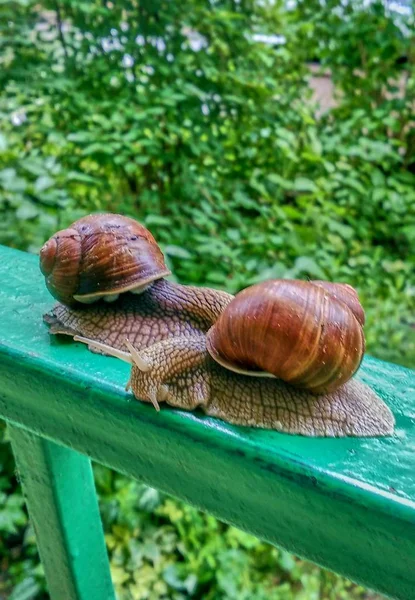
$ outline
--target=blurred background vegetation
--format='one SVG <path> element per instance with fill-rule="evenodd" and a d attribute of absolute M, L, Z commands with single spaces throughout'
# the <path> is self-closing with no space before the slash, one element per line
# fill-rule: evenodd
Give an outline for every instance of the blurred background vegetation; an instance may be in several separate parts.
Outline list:
<path fill-rule="evenodd" d="M 160 242 L 178 281 L 219 287 L 234 292 L 261 279 L 280 277 L 317 278 L 347 282 L 357 287 L 367 314 L 367 352 L 384 359 L 415 367 L 415 280 L 415 30 L 412 4 L 354 1 L 165 0 L 101 1 L 61 0 L 45 1 L 0 1 L 0 243 L 36 253 L 52 232 L 91 211 L 118 211 L 142 220 Z M 374 598 L 380 597 L 222 523 L 156 491 L 99 466 L 96 477 L 114 580 L 120 600 L 162 599 L 263 600 Z M 47 598 L 44 582 L 5 431 L 0 446 L 0 599 L 26 600 Z M 315 105 L 310 85 L 310 63 L 330 77 L 336 93 L 328 108 Z"/>

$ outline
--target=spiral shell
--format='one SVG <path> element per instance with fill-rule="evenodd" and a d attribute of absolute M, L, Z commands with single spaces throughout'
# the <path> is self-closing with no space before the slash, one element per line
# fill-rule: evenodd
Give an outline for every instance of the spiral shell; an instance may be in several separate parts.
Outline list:
<path fill-rule="evenodd" d="M 365 341 L 363 332 L 364 314 L 356 293 L 351 286 L 326 282 L 311 282 L 291 280 L 269 280 L 245 289 L 231 301 L 207 335 L 207 348 L 212 357 L 220 364 L 233 371 L 254 375 L 268 374 L 316 394 L 332 392 L 351 378 L 360 365 L 365 350 Z"/>
<path fill-rule="evenodd" d="M 87 216 L 75 222 L 67 229 L 58 232 L 47 241 L 40 251 L 40 268 L 46 280 L 47 288 L 54 297 L 63 303 L 71 306 L 79 303 L 89 303 L 103 297 L 110 301 L 116 298 L 120 292 L 142 290 L 155 280 L 171 274 L 165 264 L 163 255 L 152 234 L 142 225 L 130 218 L 114 214 L 98 214 Z"/>

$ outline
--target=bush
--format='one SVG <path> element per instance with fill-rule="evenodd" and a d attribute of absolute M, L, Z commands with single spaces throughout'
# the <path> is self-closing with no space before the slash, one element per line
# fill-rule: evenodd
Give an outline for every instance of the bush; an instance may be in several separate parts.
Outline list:
<path fill-rule="evenodd" d="M 295 11 L 287 13 L 280 4 L 216 2 L 214 9 L 209 3 L 187 0 L 179 6 L 162 2 L 156 9 L 133 2 L 105 6 L 101 3 L 61 2 L 57 13 L 54 3 L 5 3 L 2 20 L 14 25 L 4 37 L 3 81 L 6 85 L 0 103 L 4 126 L 0 143 L 0 184 L 2 191 L 0 241 L 36 252 L 48 235 L 87 211 L 106 210 L 123 212 L 142 219 L 160 239 L 177 275 L 182 281 L 215 285 L 233 291 L 265 277 L 315 277 L 347 281 L 358 288 L 368 313 L 368 349 L 372 354 L 409 365 L 415 364 L 415 346 L 410 325 L 414 294 L 413 265 L 415 230 L 414 132 L 411 122 L 414 99 L 413 21 L 406 22 L 406 36 L 378 1 L 363 9 L 356 1 L 340 10 L 341 3 L 299 2 Z M 308 98 L 306 59 L 315 56 L 330 70 L 341 94 L 336 108 L 317 121 Z M 286 44 L 273 46 L 253 40 L 255 33 L 285 32 Z M 401 94 L 396 98 L 396 81 L 401 81 Z"/>
<path fill-rule="evenodd" d="M 300 0 L 289 11 L 283 2 L 183 0 L 179 2 L 38 2 L 22 0 L 0 3 L 1 40 L 0 243 L 36 252 L 48 235 L 89 211 L 117 211 L 141 219 L 160 241 L 177 279 L 183 282 L 218 286 L 233 292 L 259 280 L 272 277 L 321 278 L 348 282 L 358 287 L 367 315 L 368 352 L 385 359 L 415 366 L 414 311 L 415 168 L 413 115 L 415 88 L 414 15 L 399 22 L 382 3 Z M 115 575 L 121 598 L 234 598 L 246 592 L 250 598 L 310 598 L 320 587 L 321 597 L 364 597 L 365 592 L 249 537 L 135 483 L 100 469 L 97 477 Z M 41 573 L 35 563 L 33 537 L 27 529 L 17 485 L 9 484 L 12 470 L 8 446 L 2 445 L 4 494 L 9 497 L 2 512 L 3 534 L 15 549 L 15 565 L 11 571 L 4 545 L 5 590 L 20 582 L 14 599 L 42 594 Z M 307 61 L 313 59 L 330 71 L 338 93 L 336 107 L 317 119 L 308 84 Z M 208 550 L 200 560 L 192 551 L 193 540 L 203 540 Z M 149 498 L 154 500 L 147 512 L 141 512 Z"/>

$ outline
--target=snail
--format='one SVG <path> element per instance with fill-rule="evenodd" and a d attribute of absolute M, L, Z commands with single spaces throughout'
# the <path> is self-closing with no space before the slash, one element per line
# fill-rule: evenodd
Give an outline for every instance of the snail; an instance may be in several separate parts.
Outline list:
<path fill-rule="evenodd" d="M 131 375 L 127 386 L 137 399 L 152 403 L 158 411 L 161 402 L 187 410 L 199 408 L 207 414 L 237 425 L 246 425 L 311 436 L 375 436 L 392 434 L 395 419 L 389 409 L 370 388 L 352 377 L 359 367 L 364 351 L 364 314 L 354 290 L 349 285 L 324 282 L 304 282 L 284 280 L 267 281 L 242 291 L 235 298 L 220 291 L 169 283 L 162 276 L 146 284 L 140 295 L 123 294 L 113 303 L 102 302 L 88 306 L 57 306 L 46 318 L 54 333 L 65 333 L 88 345 L 90 349 L 117 357 L 131 364 Z M 111 295 L 113 290 L 105 286 L 105 294 Z M 164 261 L 159 267 L 163 274 Z M 119 284 L 115 293 L 122 291 Z"/>
<path fill-rule="evenodd" d="M 150 232 L 134 220 L 121 215 L 102 214 L 87 216 L 73 223 L 68 229 L 58 232 L 44 244 L 40 252 L 40 267 L 45 279 L 47 288 L 60 303 L 50 312 L 43 316 L 52 333 L 72 335 L 79 334 L 108 344 L 116 348 L 123 348 L 123 339 L 127 336 L 137 349 L 142 349 L 155 342 L 174 336 L 204 334 L 234 296 L 221 291 L 173 283 L 163 278 L 171 273 L 165 264 L 163 254 Z"/>

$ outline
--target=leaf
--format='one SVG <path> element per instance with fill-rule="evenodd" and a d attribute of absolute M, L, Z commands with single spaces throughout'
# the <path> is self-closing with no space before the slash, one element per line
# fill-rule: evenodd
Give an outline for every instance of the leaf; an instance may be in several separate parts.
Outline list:
<path fill-rule="evenodd" d="M 159 491 L 151 487 L 147 487 L 142 494 L 139 501 L 139 505 L 141 509 L 151 512 L 160 504 L 160 495 Z"/>
<path fill-rule="evenodd" d="M 227 275 L 221 271 L 217 270 L 210 270 L 207 276 L 208 281 L 218 284 L 225 284 L 225 283 L 227 279 Z"/>
<path fill-rule="evenodd" d="M 260 271 L 249 280 L 249 283 L 252 284 L 258 283 L 265 280 L 272 279 L 277 279 L 281 278 L 286 274 L 287 268 L 283 263 L 277 263 Z"/>
<path fill-rule="evenodd" d="M 105 144 L 101 142 L 97 143 L 94 143 L 87 146 L 82 150 L 82 156 L 88 156 L 94 154 L 101 154 L 114 156 L 115 149 L 114 145 Z M 115 154 L 115 159 L 117 156 Z"/>
<path fill-rule="evenodd" d="M 415 244 L 415 224 L 412 225 L 410 224 L 403 227 L 402 226 L 401 232 L 409 239 L 411 243 Z"/>
<path fill-rule="evenodd" d="M 25 159 L 22 165 L 23 169 L 28 172 L 37 177 L 39 177 L 44 174 L 47 169 L 46 163 L 42 159 L 35 157 L 31 158 Z"/>
<path fill-rule="evenodd" d="M 145 217 L 145 224 L 149 226 L 154 225 L 167 226 L 171 226 L 172 222 L 170 218 L 155 214 L 151 214 Z"/>
<path fill-rule="evenodd" d="M 281 567 L 286 571 L 290 572 L 294 570 L 297 566 L 297 563 L 295 559 L 292 555 L 287 552 L 283 550 L 281 550 L 280 554 L 279 561 L 278 561 Z"/>
<path fill-rule="evenodd" d="M 38 216 L 39 212 L 38 208 L 28 201 L 24 201 L 19 207 L 16 212 L 17 219 L 22 220 L 27 220 L 32 219 Z"/>
<path fill-rule="evenodd" d="M 0 186 L 7 191 L 12 192 L 21 192 L 25 190 L 27 186 L 26 180 L 18 176 L 15 169 L 11 168 L 7 168 L 0 171 Z"/>
<path fill-rule="evenodd" d="M 171 256 L 184 259 L 188 259 L 192 258 L 192 256 L 189 251 L 184 248 L 174 245 L 168 245 L 163 248 L 165 253 L 170 256 Z"/>
<path fill-rule="evenodd" d="M 153 541 L 149 540 L 147 540 L 143 545 L 142 550 L 143 556 L 148 559 L 152 561 L 154 563 L 156 563 L 160 561 L 161 554 L 159 546 Z"/>
<path fill-rule="evenodd" d="M 16 534 L 18 530 L 17 527 L 26 523 L 26 516 L 23 509 L 24 501 L 22 496 L 16 495 L 8 496 L 2 492 L 0 495 L 1 504 L 0 517 L 0 531 L 4 533 Z"/>
<path fill-rule="evenodd" d="M 89 183 L 94 184 L 98 182 L 99 182 L 99 178 L 91 176 L 91 175 L 81 172 L 75 171 L 69 171 L 66 177 L 68 181 L 76 181 L 82 183 Z"/>
<path fill-rule="evenodd" d="M 91 141 L 94 137 L 93 132 L 87 131 L 80 131 L 78 132 L 69 134 L 67 137 L 68 141 L 86 143 Z"/>
<path fill-rule="evenodd" d="M 139 165 L 145 165 L 149 163 L 150 161 L 150 156 L 146 155 L 147 156 L 143 155 L 139 156 L 136 156 L 134 159 L 135 163 Z"/>
<path fill-rule="evenodd" d="M 4 134 L 0 133 L 0 152 L 3 152 L 7 150 L 8 146 L 8 144 L 6 136 Z"/>
<path fill-rule="evenodd" d="M 273 183 L 282 188 L 287 190 L 292 189 L 292 182 L 274 173 L 272 173 L 267 175 L 267 179 L 272 183 Z"/>
<path fill-rule="evenodd" d="M 112 564 L 111 569 L 111 575 L 114 585 L 119 586 L 120 586 L 130 579 L 130 574 L 123 568 Z"/>
<path fill-rule="evenodd" d="M 241 235 L 239 230 L 235 228 L 228 228 L 226 231 L 226 235 L 228 239 L 236 243 L 240 241 Z"/>
<path fill-rule="evenodd" d="M 38 582 L 32 577 L 26 577 L 23 581 L 16 585 L 13 591 L 9 597 L 9 600 L 32 600 L 37 597 L 40 591 L 40 587 Z"/>
<path fill-rule="evenodd" d="M 338 222 L 334 220 L 330 222 L 329 227 L 330 231 L 337 233 L 344 239 L 346 240 L 350 240 L 354 238 L 355 233 L 352 227 L 349 226 Z"/>
<path fill-rule="evenodd" d="M 315 183 L 311 180 L 305 177 L 297 177 L 294 181 L 293 189 L 297 191 L 304 192 L 314 192 L 318 189 Z"/>
<path fill-rule="evenodd" d="M 56 182 L 52 178 L 47 175 L 41 175 L 36 181 L 34 187 L 36 193 L 39 193 L 47 189 L 52 186 Z"/>
<path fill-rule="evenodd" d="M 179 571 L 178 566 L 173 564 L 165 568 L 162 573 L 164 581 L 172 588 L 177 590 L 181 590 L 186 589 L 184 583 L 179 575 Z"/>
<path fill-rule="evenodd" d="M 313 258 L 304 256 L 296 258 L 294 266 L 292 270 L 293 276 L 296 276 L 302 273 L 306 273 L 315 278 L 320 279 L 325 279 L 326 275 Z"/>

